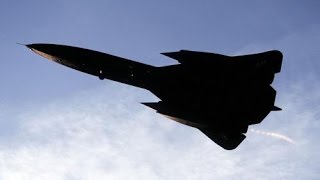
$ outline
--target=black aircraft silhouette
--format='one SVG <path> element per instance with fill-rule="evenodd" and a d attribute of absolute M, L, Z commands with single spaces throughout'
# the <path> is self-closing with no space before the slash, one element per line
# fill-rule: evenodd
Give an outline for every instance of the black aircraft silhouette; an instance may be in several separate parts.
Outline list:
<path fill-rule="evenodd" d="M 141 103 L 174 120 L 189 126 L 196 127 L 216 143 L 225 149 L 230 150 L 235 149 L 244 139 L 249 125 L 260 123 L 271 111 L 282 110 L 274 105 L 276 95 L 276 91 L 270 85 L 273 81 L 275 73 L 280 72 L 283 57 L 280 51 L 275 50 L 254 54 L 235 56 L 229 56 L 205 52 L 200 52 L 184 50 L 173 52 L 161 53 L 164 55 L 177 60 L 179 64 L 157 67 L 100 52 L 82 48 L 63 45 L 49 44 L 28 44 L 26 46 L 36 53 L 50 60 L 69 67 L 92 75 L 97 76 L 101 79 L 108 79 L 149 90 L 162 100 L 158 102 Z"/>

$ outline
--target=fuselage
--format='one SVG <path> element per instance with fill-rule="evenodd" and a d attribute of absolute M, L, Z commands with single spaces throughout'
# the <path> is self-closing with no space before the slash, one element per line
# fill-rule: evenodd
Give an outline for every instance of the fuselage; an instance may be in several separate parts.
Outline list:
<path fill-rule="evenodd" d="M 151 92 L 158 97 L 162 101 L 151 103 L 142 103 L 169 118 L 186 125 L 198 128 L 210 138 L 218 144 L 227 149 L 233 149 L 239 145 L 245 137 L 244 135 L 247 131 L 248 125 L 260 123 L 272 110 L 280 110 L 274 104 L 276 92 L 270 85 L 274 78 L 274 74 L 280 71 L 282 59 L 282 54 L 278 51 L 272 51 L 256 54 L 233 57 L 210 53 L 189 51 L 182 51 L 162 54 L 178 60 L 180 64 L 158 67 L 153 66 L 104 53 L 87 49 L 62 45 L 48 44 L 31 44 L 26 46 L 38 54 L 57 63 L 67 66 L 76 70 L 96 76 L 102 79 L 107 79 L 149 90 Z"/>
<path fill-rule="evenodd" d="M 29 45 L 31 49 L 40 55 L 55 62 L 92 75 L 97 76 L 101 79 L 108 79 L 146 89 L 150 91 L 162 100 L 165 108 L 157 110 L 164 115 L 205 126 L 211 126 L 213 123 L 217 128 L 221 123 L 221 126 L 226 126 L 230 123 L 235 123 L 235 119 L 248 109 L 255 110 L 257 97 L 255 92 L 261 93 L 262 89 L 256 89 L 250 86 L 251 82 L 255 78 L 248 78 L 257 76 L 258 74 L 237 64 L 231 65 L 227 64 L 202 66 L 181 64 L 160 67 L 156 67 L 133 61 L 107 54 L 82 48 L 60 45 L 37 44 L 35 45 Z M 264 115 L 258 118 L 247 119 L 251 124 L 258 123 L 269 113 L 265 113 Z"/>

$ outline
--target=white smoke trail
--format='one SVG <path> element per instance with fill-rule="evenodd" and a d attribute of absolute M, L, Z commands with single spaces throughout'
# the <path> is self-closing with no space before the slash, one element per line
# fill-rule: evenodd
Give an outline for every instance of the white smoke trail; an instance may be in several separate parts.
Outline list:
<path fill-rule="evenodd" d="M 258 130 L 251 128 L 250 131 L 254 133 L 263 135 L 271 137 L 280 139 L 292 144 L 296 144 L 296 142 L 292 139 L 284 135 L 278 133 L 272 132 L 270 132 Z"/>

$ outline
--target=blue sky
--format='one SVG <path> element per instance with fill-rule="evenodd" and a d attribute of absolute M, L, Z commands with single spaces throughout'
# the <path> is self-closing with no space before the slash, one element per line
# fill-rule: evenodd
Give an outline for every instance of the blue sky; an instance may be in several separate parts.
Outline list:
<path fill-rule="evenodd" d="M 83 1 L 60 0 L 54 1 L 16 1 L 2 0 L 0 7 L 0 42 L 1 53 L 0 80 L 1 84 L 0 105 L 0 179 L 235 179 L 319 179 L 320 161 L 320 145 L 318 141 L 320 124 L 319 120 L 320 90 L 320 62 L 320 28 L 319 15 L 320 1 L 246 1 L 241 3 L 233 1 L 174 1 L 170 0 L 154 1 Z M 278 91 L 276 103 L 284 111 L 271 113 L 261 124 L 252 126 L 245 141 L 235 151 L 225 151 L 197 130 L 171 121 L 140 104 L 157 100 L 152 94 L 147 91 L 107 80 L 101 81 L 96 77 L 81 73 L 43 59 L 17 43 L 41 43 L 66 44 L 89 48 L 158 66 L 173 64 L 173 60 L 164 57 L 159 53 L 183 49 L 214 52 L 229 55 L 236 55 L 259 52 L 275 49 L 281 50 L 284 55 L 282 70 L 276 77 L 273 86 Z M 294 143 L 287 142 L 282 137 L 290 138 Z"/>

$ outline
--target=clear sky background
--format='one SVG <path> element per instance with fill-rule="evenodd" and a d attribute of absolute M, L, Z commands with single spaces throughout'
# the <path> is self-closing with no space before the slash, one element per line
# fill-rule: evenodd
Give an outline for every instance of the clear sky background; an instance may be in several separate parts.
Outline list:
<path fill-rule="evenodd" d="M 199 1 L 165 0 L 113 1 L 109 0 L 83 1 L 59 0 L 25 1 L 4 0 L 0 1 L 0 81 L 1 85 L 0 104 L 0 179 L 77 179 L 249 179 L 320 179 L 320 121 L 320 61 L 320 1 L 277 0 L 265 1 L 223 1 L 203 0 Z M 284 109 L 280 112 L 273 112 L 260 124 L 251 126 L 243 143 L 233 151 L 226 151 L 214 143 L 198 130 L 171 121 L 138 103 L 154 101 L 158 99 L 147 91 L 107 80 L 101 81 L 96 77 L 78 72 L 46 60 L 16 43 L 58 43 L 88 48 L 159 66 L 177 63 L 159 53 L 183 49 L 214 52 L 229 55 L 237 55 L 277 49 L 283 52 L 284 59 L 281 73 L 277 74 L 273 87 L 278 91 L 276 105 Z"/>

